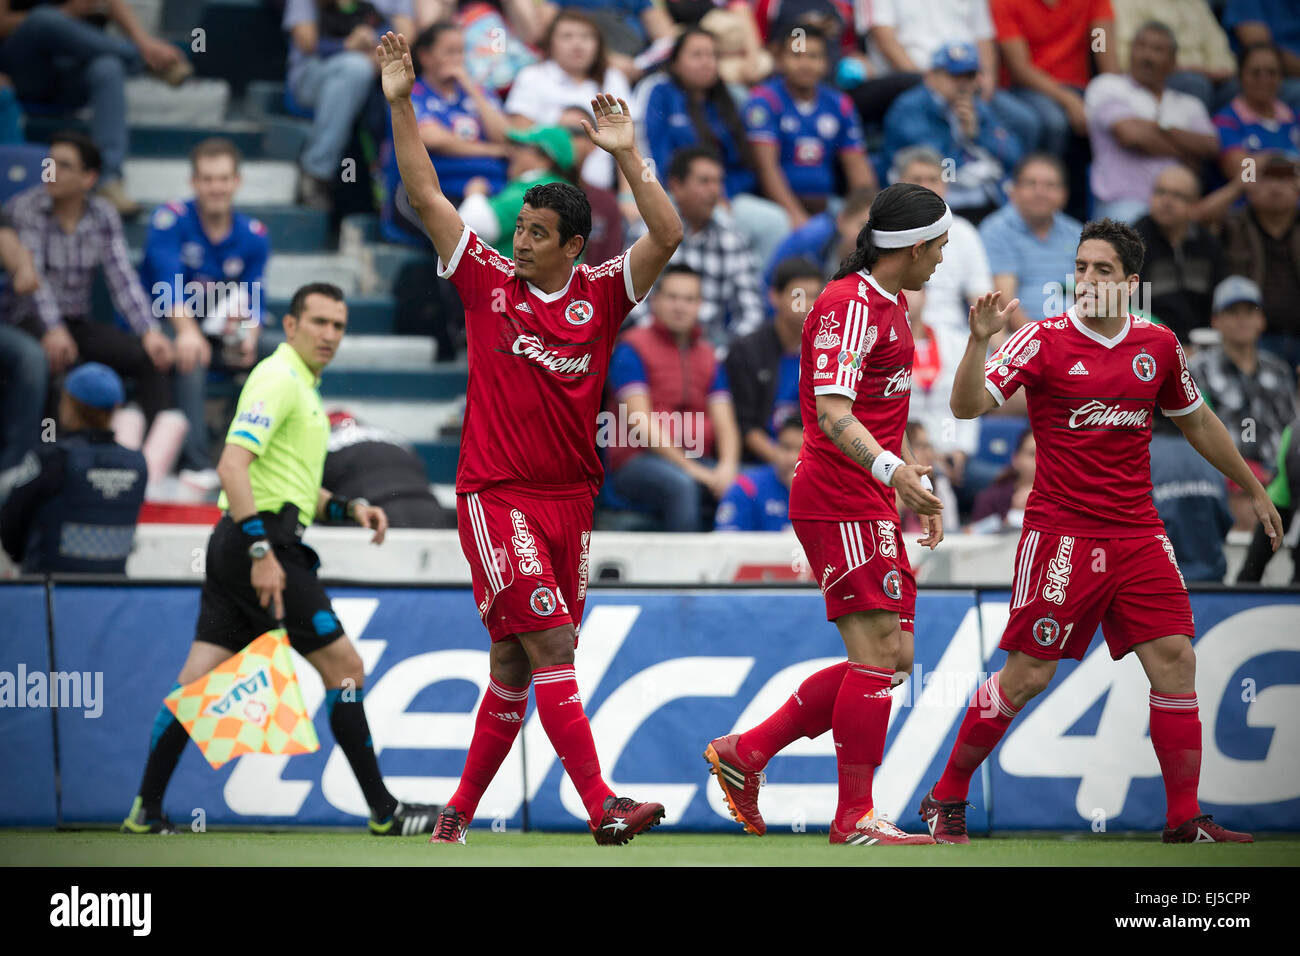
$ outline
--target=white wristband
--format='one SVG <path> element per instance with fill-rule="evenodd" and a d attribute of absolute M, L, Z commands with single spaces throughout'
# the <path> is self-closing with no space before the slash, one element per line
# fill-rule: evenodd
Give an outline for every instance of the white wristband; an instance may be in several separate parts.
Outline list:
<path fill-rule="evenodd" d="M 932 482 L 928 475 L 922 475 L 920 480 L 924 490 L 933 494 L 934 488 Z"/>
<path fill-rule="evenodd" d="M 901 458 L 887 451 L 882 451 L 872 464 L 871 472 L 874 478 L 882 484 L 888 487 L 892 487 L 892 477 L 897 468 L 904 464 Z"/>

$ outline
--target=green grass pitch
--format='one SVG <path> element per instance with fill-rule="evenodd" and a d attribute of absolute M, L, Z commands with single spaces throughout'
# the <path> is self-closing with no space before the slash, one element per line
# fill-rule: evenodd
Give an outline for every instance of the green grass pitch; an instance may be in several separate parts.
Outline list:
<path fill-rule="evenodd" d="M 773 834 L 760 838 L 728 834 L 646 833 L 624 847 L 598 847 L 586 834 L 470 831 L 468 846 L 428 844 L 427 837 L 377 838 L 362 831 L 262 832 L 215 830 L 200 834 L 184 833 L 174 836 L 127 836 L 105 831 L 0 831 L 0 865 L 49 866 L 485 866 L 1026 866 L 1300 866 L 1300 835 L 1258 836 L 1256 845 L 1161 845 L 1158 834 L 1028 834 L 976 840 L 969 847 L 830 847 L 824 833 Z"/>

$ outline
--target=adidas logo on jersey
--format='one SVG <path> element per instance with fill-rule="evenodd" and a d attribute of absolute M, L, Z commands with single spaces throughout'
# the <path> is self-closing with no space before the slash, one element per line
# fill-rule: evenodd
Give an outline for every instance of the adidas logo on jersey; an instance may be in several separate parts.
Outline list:
<path fill-rule="evenodd" d="M 889 341 L 893 342 L 897 340 L 897 333 L 895 328 L 891 327 Z"/>
<path fill-rule="evenodd" d="M 1080 360 L 1069 370 L 1069 375 L 1088 375 L 1089 373 Z"/>
<path fill-rule="evenodd" d="M 533 311 L 527 302 L 519 302 L 516 307 L 521 312 L 533 313 Z"/>

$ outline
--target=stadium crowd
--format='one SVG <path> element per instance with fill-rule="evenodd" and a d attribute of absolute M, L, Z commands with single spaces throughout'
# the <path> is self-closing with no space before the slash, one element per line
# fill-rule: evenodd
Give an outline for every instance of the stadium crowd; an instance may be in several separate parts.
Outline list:
<path fill-rule="evenodd" d="M 1178 333 L 1202 391 L 1282 508 L 1290 505 L 1300 317 L 1300 6 L 1284 0 L 580 0 L 288 0 L 277 5 L 287 50 L 286 96 L 311 125 L 299 160 L 299 203 L 328 211 L 335 202 L 341 160 L 358 126 L 374 136 L 379 238 L 436 256 L 416 221 L 405 214 L 374 52 L 377 37 L 392 27 L 410 36 L 418 77 L 413 98 L 421 134 L 446 193 L 477 232 L 509 256 L 515 218 L 527 187 L 556 179 L 582 185 L 594 207 L 588 263 L 616 255 L 644 230 L 624 177 L 584 133 L 593 94 L 608 91 L 630 103 L 649 174 L 661 179 L 685 224 L 685 238 L 657 287 L 633 313 L 610 366 L 609 406 L 694 419 L 649 448 L 608 447 L 602 505 L 612 526 L 690 531 L 782 529 L 799 439 L 797 393 L 801 326 L 806 312 L 864 224 L 877 189 L 896 181 L 924 185 L 943 196 L 956 214 L 943 262 L 923 291 L 907 294 L 916 349 L 909 440 L 917 459 L 934 465 L 948 533 L 1017 530 L 1034 473 L 1034 442 L 1020 397 L 984 423 L 956 420 L 947 409 L 953 374 L 966 342 L 968 304 L 992 288 L 1021 301 L 1008 332 L 1068 309 L 1082 221 L 1107 216 L 1133 223 L 1147 242 L 1139 311 Z M 145 33 L 125 3 L 0 1 L 0 144 L 21 138 L 20 112 L 92 107 L 90 132 L 59 132 L 48 145 L 57 176 L 9 199 L 0 215 L 0 427 L 0 500 L 21 478 L 70 369 L 94 361 L 120 374 L 152 434 L 184 417 L 186 438 L 174 460 L 149 462 L 151 483 L 172 466 L 215 493 L 214 450 L 203 407 L 208 370 L 246 371 L 276 345 L 260 300 L 231 295 L 197 311 L 175 300 L 162 309 L 146 293 L 160 277 L 256 287 L 276 242 L 274 231 L 238 210 L 241 152 L 221 137 L 202 142 L 191 155 L 193 194 L 152 211 L 142 263 L 131 264 L 121 222 L 142 213 L 121 182 L 127 142 L 123 79 L 146 70 L 175 85 L 192 73 L 183 51 Z M 1152 450 L 1156 500 L 1189 578 L 1222 578 L 1221 542 L 1228 528 L 1252 525 L 1250 510 L 1216 473 L 1193 481 L 1180 445 L 1157 424 Z M 465 332 L 455 297 L 431 269 L 423 295 L 437 300 L 438 361 L 455 361 Z M 95 321 L 89 291 L 96 271 L 105 275 L 120 324 Z"/>

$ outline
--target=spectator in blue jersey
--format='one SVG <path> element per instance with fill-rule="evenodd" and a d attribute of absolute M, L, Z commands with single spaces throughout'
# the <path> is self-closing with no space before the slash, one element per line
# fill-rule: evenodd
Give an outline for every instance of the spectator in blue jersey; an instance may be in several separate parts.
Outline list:
<path fill-rule="evenodd" d="M 825 211 L 832 196 L 837 195 L 837 171 L 841 172 L 847 189 L 876 185 L 876 177 L 867 160 L 861 125 L 856 110 L 848 96 L 823 82 L 828 72 L 828 41 L 824 35 L 810 30 L 802 33 L 777 35 L 777 77 L 756 87 L 745 108 L 745 120 L 763 194 L 781 205 L 789 215 L 793 229 L 805 225 L 810 215 Z"/>
<path fill-rule="evenodd" d="M 1006 198 L 1004 187 L 1008 173 L 1023 153 L 1022 143 L 1004 126 L 978 91 L 979 56 L 973 43 L 952 43 L 939 48 L 921 84 L 897 97 L 885 116 L 885 151 L 890 157 L 910 146 L 927 145 L 955 164 L 954 177 L 948 180 L 946 199 L 951 208 L 977 222 L 982 215 L 1005 204 Z"/>
<path fill-rule="evenodd" d="M 717 500 L 727 493 L 739 472 L 740 438 L 724 365 L 716 357 L 699 324 L 701 296 L 699 275 L 687 265 L 671 264 L 665 268 L 651 295 L 652 323 L 624 333 L 611 356 L 608 382 L 613 398 L 611 417 L 629 423 L 627 433 L 607 448 L 607 471 L 614 491 L 624 499 L 659 516 L 668 532 L 708 531 Z"/>
<path fill-rule="evenodd" d="M 271 245 L 265 224 L 234 209 L 234 198 L 240 187 L 242 155 L 234 143 L 221 137 L 201 141 L 191 152 L 193 198 L 164 204 L 153 213 L 140 272 L 142 283 L 152 302 L 155 316 L 169 318 L 175 338 L 173 394 L 190 425 L 180 459 L 182 477 L 209 491 L 220 487 L 212 459 L 205 410 L 206 389 L 209 371 L 233 372 L 248 369 L 274 346 L 262 341 L 264 293 L 263 277 Z"/>
<path fill-rule="evenodd" d="M 1224 477 L 1194 450 L 1165 415 L 1155 415 L 1152 420 L 1152 434 L 1150 442 L 1150 463 L 1153 500 L 1175 554 L 1180 571 L 1186 581 L 1222 581 L 1227 571 L 1223 545 L 1225 537 L 1233 523 Z"/>
<path fill-rule="evenodd" d="M 465 41 L 461 28 L 449 20 L 426 27 L 417 37 L 411 51 L 419 75 L 411 94 L 421 138 L 437 171 L 444 192 L 455 205 L 463 199 L 466 184 L 477 177 L 486 180 L 489 193 L 497 193 L 505 184 L 509 150 L 506 137 L 508 124 L 500 102 L 494 93 L 483 89 L 468 76 L 465 60 Z M 386 189 L 381 218 L 381 233 L 386 240 L 413 243 L 423 240 L 395 211 L 394 197 L 401 180 L 390 134 L 382 153 Z"/>
<path fill-rule="evenodd" d="M 645 78 L 637 87 L 631 109 L 637 118 L 642 153 L 653 160 L 656 174 L 664 181 L 674 152 L 694 145 L 709 148 L 721 158 L 724 168 L 724 194 L 737 228 L 746 234 L 760 260 L 764 262 L 782 236 L 789 232 L 789 218 L 777 203 L 758 197 L 752 147 L 738 107 L 719 70 L 718 40 L 712 33 L 697 26 L 687 27 L 678 37 L 664 68 Z"/>
<path fill-rule="evenodd" d="M 1293 0 L 1226 0 L 1223 12 L 1223 26 L 1242 48 L 1259 43 L 1273 43 L 1282 51 L 1283 79 L 1281 96 L 1295 112 L 1300 112 L 1300 6 Z"/>
<path fill-rule="evenodd" d="M 1219 165 L 1227 181 L 1240 181 L 1243 159 L 1267 150 L 1279 151 L 1300 158 L 1300 129 L 1295 112 L 1279 96 L 1282 82 L 1283 62 L 1281 50 L 1275 44 L 1263 43 L 1247 47 L 1240 53 L 1238 74 L 1241 87 L 1240 93 L 1213 117 L 1220 144 Z"/>
<path fill-rule="evenodd" d="M 787 464 L 785 451 L 776 443 L 777 430 L 788 417 L 799 414 L 798 386 L 803 323 L 813 303 L 824 287 L 824 273 L 815 261 L 801 257 L 784 260 L 777 268 L 769 286 L 768 297 L 775 316 L 755 331 L 734 341 L 727 355 L 726 363 L 745 460 L 776 465 Z"/>
<path fill-rule="evenodd" d="M 1001 291 L 1003 303 L 1018 297 L 1021 303 L 1010 317 L 1008 333 L 1028 322 L 1060 314 L 1068 308 L 1067 292 L 1072 291 L 1075 258 L 1082 224 L 1064 213 L 1068 192 L 1068 175 L 1062 160 L 1050 154 L 1036 153 L 1023 158 L 1013 172 L 1009 203 L 983 220 L 978 229 L 987 253 L 996 291 Z"/>
<path fill-rule="evenodd" d="M 873 187 L 863 187 L 849 192 L 837 213 L 824 212 L 811 217 L 804 226 L 791 232 L 781 240 L 765 267 L 764 284 L 771 287 L 778 265 L 792 258 L 808 258 L 820 265 L 824 275 L 834 274 L 843 259 L 856 248 L 857 235 L 869 218 L 870 206 L 878 191 Z"/>
<path fill-rule="evenodd" d="M 791 527 L 788 515 L 789 491 L 803 439 L 803 426 L 797 414 L 784 420 L 778 430 L 776 443 L 783 453 L 778 463 L 754 466 L 744 469 L 719 503 L 715 515 L 714 529 L 718 531 L 784 531 Z"/>

